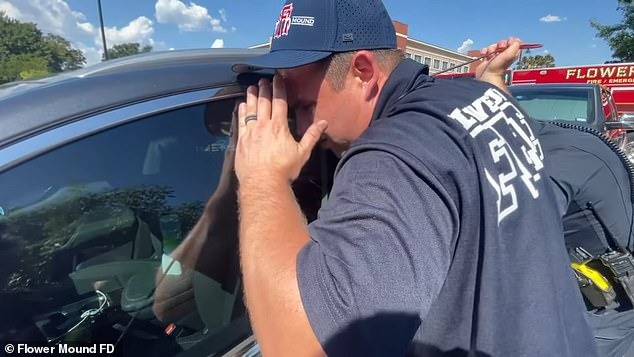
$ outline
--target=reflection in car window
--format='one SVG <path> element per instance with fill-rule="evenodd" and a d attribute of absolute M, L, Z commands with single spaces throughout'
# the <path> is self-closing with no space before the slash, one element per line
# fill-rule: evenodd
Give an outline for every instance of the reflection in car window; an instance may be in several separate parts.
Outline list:
<path fill-rule="evenodd" d="M 235 99 L 228 99 L 167 112 L 110 129 L 53 150 L 0 174 L 0 206 L 3 210 L 0 220 L 0 316 L 0 341 L 101 342 L 118 343 L 117 350 L 127 355 L 170 355 L 204 346 L 207 354 L 223 351 L 250 333 L 241 297 L 236 237 L 225 237 L 229 241 L 220 252 L 222 259 L 209 259 L 205 264 L 222 273 L 215 278 L 171 259 L 170 255 L 188 234 L 205 209 L 205 203 L 218 186 L 230 139 L 231 115 Z M 157 281 L 180 284 L 185 287 L 168 319 L 157 317 L 154 298 Z M 226 206 L 222 224 L 236 228 L 237 220 L 236 211 Z"/>

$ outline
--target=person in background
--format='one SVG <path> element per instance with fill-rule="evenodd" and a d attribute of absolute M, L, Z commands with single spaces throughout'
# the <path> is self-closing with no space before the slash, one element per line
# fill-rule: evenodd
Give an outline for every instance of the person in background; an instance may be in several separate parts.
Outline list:
<path fill-rule="evenodd" d="M 622 160 L 611 147 L 594 134 L 572 128 L 563 128 L 550 123 L 530 120 L 542 145 L 544 153 L 546 170 L 555 190 L 559 209 L 563 221 L 566 245 L 573 256 L 580 247 L 591 256 L 598 256 L 612 250 L 632 251 L 632 213 L 631 178 Z M 628 298 L 621 293 L 612 304 L 598 307 L 586 299 L 586 308 L 588 320 L 593 329 L 601 356 L 634 356 L 634 310 Z M 519 56 L 521 40 L 512 37 L 482 49 L 481 54 L 487 56 L 476 69 L 476 78 L 493 84 L 510 93 L 503 79 L 504 73 Z"/>

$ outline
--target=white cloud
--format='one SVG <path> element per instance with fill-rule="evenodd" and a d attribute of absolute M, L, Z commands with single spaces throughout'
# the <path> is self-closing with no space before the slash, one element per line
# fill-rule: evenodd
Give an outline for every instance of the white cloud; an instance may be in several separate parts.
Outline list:
<path fill-rule="evenodd" d="M 171 47 L 167 50 L 172 51 L 176 50 L 174 49 L 176 48 Z"/>
<path fill-rule="evenodd" d="M 223 27 L 220 20 L 218 19 L 213 19 L 212 17 L 211 23 L 212 27 L 212 31 L 217 32 L 223 32 L 221 33 L 227 32 L 226 28 Z"/>
<path fill-rule="evenodd" d="M 9 16 L 23 22 L 34 22 L 45 33 L 51 33 L 65 37 L 72 41 L 73 38 L 85 35 L 84 27 L 85 17 L 82 13 L 71 10 L 68 4 L 63 0 L 22 0 L 18 1 L 4 0 L 0 0 L 0 10 L 6 11 Z"/>
<path fill-rule="evenodd" d="M 549 51 L 547 50 L 543 50 L 543 54 L 545 55 L 549 54 Z"/>
<path fill-rule="evenodd" d="M 12 18 L 17 19 L 22 17 L 22 15 L 18 9 L 10 3 L 6 1 L 2 0 L 1 2 L 0 0 L 0 11 L 5 13 L 8 16 Z"/>
<path fill-rule="evenodd" d="M 202 31 L 210 29 L 216 32 L 224 32 L 228 31 L 222 25 L 221 19 L 213 18 L 206 7 L 198 5 L 191 1 L 189 6 L 179 0 L 157 0 L 155 4 L 155 15 L 158 22 L 162 24 L 176 24 L 181 31 Z M 223 17 L 223 9 L 220 16 Z M 226 19 L 226 12 L 224 16 Z"/>
<path fill-rule="evenodd" d="M 134 20 L 133 20 L 127 25 L 119 29 L 118 27 L 105 27 L 106 41 L 109 47 L 117 44 L 133 42 L 137 42 L 143 45 L 148 44 L 153 45 L 154 41 L 151 37 L 154 31 L 151 20 L 144 16 L 141 16 Z M 101 43 L 100 39 L 99 37 L 95 43 Z"/>
<path fill-rule="evenodd" d="M 464 41 L 463 42 L 461 46 L 457 49 L 457 52 L 462 53 L 467 53 L 472 47 L 474 43 L 475 42 L 471 39 L 469 38 Z"/>
<path fill-rule="evenodd" d="M 211 46 L 211 48 L 224 48 L 224 40 L 220 38 L 216 38 L 218 39 L 215 39 Z"/>
<path fill-rule="evenodd" d="M 86 65 L 90 65 L 98 63 L 102 60 L 102 56 L 103 52 L 102 47 L 96 47 L 98 46 L 93 47 L 87 46 L 82 43 L 77 43 L 76 46 L 78 49 L 82 51 L 86 59 Z"/>
<path fill-rule="evenodd" d="M 78 28 L 88 34 L 94 34 L 95 30 L 95 28 L 92 24 L 88 22 L 83 22 L 85 23 L 77 23 Z"/>
<path fill-rule="evenodd" d="M 224 8 L 218 11 L 223 22 L 227 22 L 227 18 L 226 11 Z"/>
<path fill-rule="evenodd" d="M 143 15 L 129 22 L 126 26 L 120 28 L 116 26 L 111 27 L 104 26 L 106 41 L 107 46 L 110 48 L 117 44 L 128 43 L 132 43 L 136 42 L 142 45 L 150 45 L 154 46 L 155 42 L 152 38 L 154 31 L 153 22 Z M 76 44 L 78 48 L 83 51 L 89 65 L 100 61 L 103 51 L 103 47 L 100 27 L 98 27 L 90 23 L 87 22 L 83 23 L 78 23 L 78 27 L 87 34 L 91 35 L 94 47 L 88 47 L 80 43 Z"/>
<path fill-rule="evenodd" d="M 567 19 L 565 16 L 563 19 L 559 16 L 549 14 L 545 16 L 540 18 L 539 21 L 544 22 L 548 22 L 546 23 L 553 22 L 560 22 Z"/>

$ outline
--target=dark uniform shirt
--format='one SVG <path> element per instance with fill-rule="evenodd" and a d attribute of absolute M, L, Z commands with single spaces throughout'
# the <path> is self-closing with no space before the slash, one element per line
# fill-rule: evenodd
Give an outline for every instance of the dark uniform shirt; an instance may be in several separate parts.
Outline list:
<path fill-rule="evenodd" d="M 551 179 L 556 186 L 556 194 L 561 213 L 564 217 L 564 226 L 566 243 L 570 249 L 581 246 L 593 255 L 604 253 L 611 245 L 610 236 L 622 247 L 631 249 L 632 209 L 631 192 L 628 172 L 619 158 L 602 140 L 592 134 L 573 129 L 561 128 L 551 123 L 535 122 L 535 127 L 544 151 L 547 155 L 546 166 Z M 592 209 L 588 206 L 590 202 Z"/>
<path fill-rule="evenodd" d="M 546 156 L 546 168 L 554 185 L 558 203 L 563 219 L 566 245 L 570 251 L 580 246 L 594 256 L 599 255 L 615 245 L 632 250 L 631 230 L 632 222 L 632 208 L 630 179 L 624 165 L 616 154 L 597 136 L 574 129 L 562 128 L 550 123 L 533 122 Z M 601 356 L 634 356 L 634 310 L 629 309 L 626 298 L 622 296 L 618 303 L 606 309 L 602 308 L 597 309 L 588 302 L 588 320 L 593 330 Z M 588 203 L 592 204 L 592 209 L 588 207 Z"/>
<path fill-rule="evenodd" d="M 353 355 L 397 356 L 407 353 L 430 356 L 448 353 L 461 355 L 468 351 L 488 356 L 594 356 L 595 348 L 589 328 L 583 316 L 582 298 L 572 275 L 563 241 L 562 225 L 552 189 L 544 172 L 542 150 L 522 111 L 497 89 L 482 82 L 435 80 L 423 74 L 423 67 L 407 59 L 394 70 L 381 93 L 371 125 L 343 156 L 337 169 L 330 198 L 309 228 L 312 240 L 298 255 L 298 278 L 302 301 L 312 327 L 325 350 L 330 356 Z"/>

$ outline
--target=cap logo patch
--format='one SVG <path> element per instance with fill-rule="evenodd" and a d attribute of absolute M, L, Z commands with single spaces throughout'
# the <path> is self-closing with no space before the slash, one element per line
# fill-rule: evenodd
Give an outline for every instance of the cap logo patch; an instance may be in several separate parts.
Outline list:
<path fill-rule="evenodd" d="M 283 7 L 278 20 L 275 27 L 274 38 L 275 40 L 283 36 L 287 36 L 292 25 L 307 26 L 313 27 L 316 19 L 311 16 L 292 16 L 293 8 L 293 4 L 291 3 Z"/>
<path fill-rule="evenodd" d="M 274 38 L 279 38 L 288 35 L 291 23 L 293 7 L 293 3 L 291 3 L 284 6 L 281 11 L 280 16 L 275 29 Z"/>

